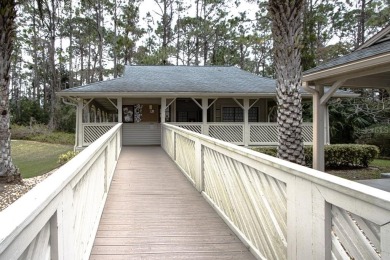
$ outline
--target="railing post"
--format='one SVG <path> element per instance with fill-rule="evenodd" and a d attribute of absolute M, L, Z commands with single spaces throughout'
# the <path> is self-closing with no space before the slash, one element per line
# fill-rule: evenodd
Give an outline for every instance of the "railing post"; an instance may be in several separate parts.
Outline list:
<path fill-rule="evenodd" d="M 74 201 L 73 196 L 73 191 L 72 187 L 68 185 L 69 186 L 65 187 L 61 195 L 62 197 L 60 206 L 57 211 L 58 231 L 58 253 L 61 259 L 65 260 L 66 259 L 75 259 L 75 252 L 76 248 L 74 236 L 75 236 L 74 231 L 74 222 L 75 214 L 73 205 Z"/>
<path fill-rule="evenodd" d="M 50 222 L 50 259 L 53 260 L 57 260 L 59 259 L 59 255 L 58 246 L 59 248 L 58 241 L 59 243 L 58 236 L 58 221 L 57 217 L 58 211 L 51 217 Z"/>
<path fill-rule="evenodd" d="M 383 260 L 390 260 L 390 247 L 388 246 L 390 243 L 390 223 L 388 223 L 380 227 L 380 232 L 381 250 L 381 256 Z"/>
<path fill-rule="evenodd" d="M 323 197 L 314 184 L 307 180 L 301 178 L 293 177 L 293 180 L 287 186 L 287 210 L 288 214 L 287 221 L 287 251 L 288 259 L 331 259 L 331 206 Z"/>
<path fill-rule="evenodd" d="M 195 139 L 195 165 L 196 187 L 199 192 L 202 192 L 204 189 L 204 178 L 203 173 L 204 175 L 203 162 L 203 150 L 201 142 L 197 139 L 196 141 Z"/>
<path fill-rule="evenodd" d="M 303 179 L 294 177 L 292 181 L 287 186 L 287 210 L 288 214 L 287 219 L 287 255 L 289 260 L 312 259 L 311 248 L 312 250 L 312 228 L 311 221 L 312 211 L 311 190 L 310 183 Z"/>
<path fill-rule="evenodd" d="M 312 232 L 313 240 L 312 259 L 323 259 L 330 260 L 331 258 L 332 239 L 331 235 L 332 225 L 331 204 L 327 202 L 319 191 L 315 186 L 315 184 L 311 184 L 312 198 L 312 222 L 313 234 Z"/>
<path fill-rule="evenodd" d="M 176 161 L 176 149 L 177 151 L 176 146 L 176 131 L 174 130 L 172 130 L 172 141 L 173 149 L 173 153 L 172 157 L 173 155 L 173 160 Z"/>
<path fill-rule="evenodd" d="M 108 178 L 109 170 L 111 170 L 112 169 L 108 169 L 108 148 L 107 146 L 104 150 L 104 193 L 107 193 L 109 188 L 109 183 Z"/>

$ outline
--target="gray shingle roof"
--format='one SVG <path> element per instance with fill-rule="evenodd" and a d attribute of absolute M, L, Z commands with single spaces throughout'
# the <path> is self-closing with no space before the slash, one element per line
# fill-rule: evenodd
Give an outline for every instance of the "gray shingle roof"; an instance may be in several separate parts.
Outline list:
<path fill-rule="evenodd" d="M 75 93 L 122 92 L 178 92 L 183 93 L 187 92 L 216 93 L 275 93 L 276 82 L 272 79 L 257 76 L 250 73 L 234 67 L 182 66 L 126 66 L 124 75 L 120 78 L 90 84 L 74 88 L 63 90 L 62 93 Z"/>
<path fill-rule="evenodd" d="M 308 70 L 303 73 L 303 75 L 307 75 L 316 72 L 328 69 L 349 63 L 382 54 L 389 52 L 390 52 L 390 40 L 382 42 L 381 42 L 363 49 L 357 50 L 347 55 L 343 56 L 322 64 L 314 68 Z"/>

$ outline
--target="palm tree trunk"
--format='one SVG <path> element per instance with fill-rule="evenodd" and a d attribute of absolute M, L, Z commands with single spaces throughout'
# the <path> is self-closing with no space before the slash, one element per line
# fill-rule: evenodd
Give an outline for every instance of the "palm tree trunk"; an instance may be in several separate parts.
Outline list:
<path fill-rule="evenodd" d="M 272 21 L 272 30 L 274 42 L 274 59 L 276 71 L 277 85 L 278 118 L 277 116 L 279 141 L 278 152 L 278 157 L 299 164 L 304 165 L 304 155 L 302 131 L 302 109 L 301 96 L 298 89 L 302 86 L 301 49 L 302 20 L 304 4 L 304 0 L 297 0 L 293 1 L 287 0 L 283 1 L 277 0 L 269 0 L 269 9 Z"/>
<path fill-rule="evenodd" d="M 11 156 L 11 144 L 10 140 L 11 134 L 9 128 L 10 124 L 9 101 L 9 93 L 10 73 L 11 57 L 15 36 L 15 29 L 16 5 L 15 0 L 2 0 L 2 3 L 0 7 L 0 44 L 1 48 L 0 61 L 0 89 L 1 93 L 0 108 L 0 143 L 1 147 L 0 170 L 0 177 L 5 177 L 10 182 L 21 178 L 18 170 L 13 164 Z"/>

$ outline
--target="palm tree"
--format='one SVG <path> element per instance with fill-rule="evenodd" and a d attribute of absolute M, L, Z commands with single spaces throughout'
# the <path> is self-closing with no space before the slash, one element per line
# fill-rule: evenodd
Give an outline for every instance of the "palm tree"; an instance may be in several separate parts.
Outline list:
<path fill-rule="evenodd" d="M 15 36 L 16 0 L 2 0 L 0 4 L 0 79 L 0 89 L 1 93 L 0 108 L 0 141 L 1 147 L 0 170 L 0 177 L 6 177 L 7 181 L 12 181 L 20 179 L 20 174 L 18 170 L 13 164 L 11 154 L 10 130 L 9 95 L 10 72 L 11 58 Z"/>
<path fill-rule="evenodd" d="M 301 45 L 302 23 L 304 0 L 269 0 L 269 11 L 272 22 L 272 31 L 274 43 L 274 60 L 276 72 L 277 84 L 277 91 L 278 113 L 277 119 L 279 140 L 278 153 L 278 157 L 293 162 L 304 165 L 304 155 L 302 131 L 302 109 L 301 96 L 298 90 L 302 84 L 301 78 L 302 74 L 301 61 Z"/>

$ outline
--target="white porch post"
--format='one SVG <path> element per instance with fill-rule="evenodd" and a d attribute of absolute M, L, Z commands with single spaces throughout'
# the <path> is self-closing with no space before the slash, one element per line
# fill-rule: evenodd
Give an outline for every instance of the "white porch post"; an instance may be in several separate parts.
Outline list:
<path fill-rule="evenodd" d="M 324 129 L 325 125 L 325 117 L 324 119 L 325 111 L 325 105 L 321 105 L 321 98 L 324 93 L 324 86 L 315 86 L 316 91 L 313 95 L 313 168 L 317 170 L 324 171 L 325 169 L 324 151 L 325 135 Z"/>
<path fill-rule="evenodd" d="M 89 104 L 85 107 L 83 108 L 86 109 L 87 118 L 86 123 L 90 123 L 90 116 L 91 118 L 90 111 L 90 105 Z"/>
<path fill-rule="evenodd" d="M 202 134 L 207 135 L 209 135 L 209 131 L 207 123 L 207 118 L 208 102 L 208 98 L 202 98 Z"/>
<path fill-rule="evenodd" d="M 83 124 L 83 99 L 79 98 L 77 101 L 77 142 L 76 146 L 81 148 L 83 145 L 83 135 L 84 131 Z"/>
<path fill-rule="evenodd" d="M 166 113 L 166 99 L 167 98 L 163 97 L 161 99 L 161 111 L 160 115 L 161 119 L 161 123 L 165 123 Z"/>
<path fill-rule="evenodd" d="M 118 117 L 118 123 L 122 123 L 122 97 L 118 97 L 117 100 Z"/>
<path fill-rule="evenodd" d="M 249 111 L 250 105 L 249 98 L 244 98 L 243 103 L 243 110 L 244 126 L 243 131 L 244 139 L 244 146 L 249 146 L 250 139 L 250 135 L 249 118 Z"/>
<path fill-rule="evenodd" d="M 330 144 L 330 132 L 329 115 L 329 107 L 326 103 L 325 108 L 325 144 Z"/>

